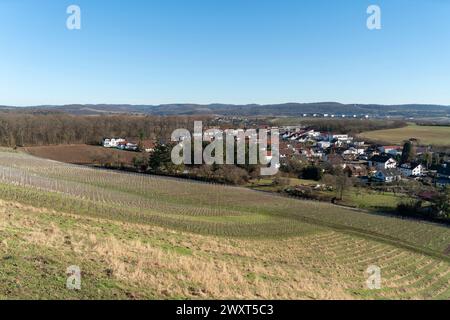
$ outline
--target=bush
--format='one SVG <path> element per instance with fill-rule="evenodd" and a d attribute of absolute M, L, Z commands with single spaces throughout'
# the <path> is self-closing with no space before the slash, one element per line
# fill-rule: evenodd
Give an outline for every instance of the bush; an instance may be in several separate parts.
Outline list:
<path fill-rule="evenodd" d="M 331 202 L 333 198 L 328 195 L 323 195 L 314 191 L 311 187 L 301 186 L 297 186 L 299 187 L 291 188 L 287 188 L 282 191 L 288 195 L 304 199 L 314 200 L 326 202 Z"/>
<path fill-rule="evenodd" d="M 302 170 L 301 178 L 309 180 L 313 180 L 318 181 L 322 179 L 323 173 L 322 169 L 320 167 L 314 166 L 308 166 Z"/>
<path fill-rule="evenodd" d="M 227 184 L 240 185 L 244 184 L 249 181 L 250 176 L 247 171 L 243 169 L 233 165 L 226 165 L 218 167 L 206 165 L 202 165 L 193 167 L 192 168 L 188 176 L 193 179 L 212 182 L 223 183 Z"/>
<path fill-rule="evenodd" d="M 284 160 L 281 167 L 281 171 L 288 173 L 291 173 L 297 175 L 297 176 L 302 174 L 302 170 L 304 169 L 304 163 L 300 159 L 294 158 L 291 158 Z"/>
<path fill-rule="evenodd" d="M 396 212 L 400 215 L 406 217 L 415 217 L 420 216 L 422 215 L 421 211 L 422 207 L 422 203 L 421 201 L 411 200 L 407 200 L 409 201 L 404 201 L 399 203 L 396 208 Z"/>

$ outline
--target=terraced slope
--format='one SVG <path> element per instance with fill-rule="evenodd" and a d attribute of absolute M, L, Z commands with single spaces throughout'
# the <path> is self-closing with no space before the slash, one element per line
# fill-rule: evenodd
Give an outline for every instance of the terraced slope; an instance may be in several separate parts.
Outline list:
<path fill-rule="evenodd" d="M 109 298 L 177 298 L 192 297 L 233 298 L 414 298 L 450 299 L 450 259 L 445 253 L 450 243 L 450 229 L 442 226 L 364 213 L 315 202 L 306 202 L 238 188 L 141 175 L 120 173 L 64 164 L 13 152 L 0 152 L 0 227 L 2 267 L 0 273 L 0 297 Z M 77 292 L 65 289 L 65 267 L 78 264 L 83 271 L 83 289 Z M 371 265 L 380 266 L 382 274 L 382 289 L 370 291 L 366 285 L 366 269 Z M 45 279 L 43 286 L 38 286 L 40 279 Z M 28 281 L 17 280 L 25 276 Z"/>

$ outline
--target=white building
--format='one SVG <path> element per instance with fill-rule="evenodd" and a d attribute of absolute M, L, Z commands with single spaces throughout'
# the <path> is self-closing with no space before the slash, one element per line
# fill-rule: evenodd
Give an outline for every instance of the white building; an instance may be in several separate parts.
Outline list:
<path fill-rule="evenodd" d="M 106 138 L 108 139 L 104 139 L 103 144 L 104 147 L 109 148 L 115 148 L 119 146 L 119 144 L 127 143 L 126 142 L 126 140 L 121 138 L 114 138 L 110 139 Z"/>
<path fill-rule="evenodd" d="M 347 134 L 329 134 L 328 136 L 328 140 L 331 141 L 335 140 L 343 142 L 347 142 L 348 143 L 352 141 L 353 141 L 353 137 L 351 137 Z"/>
<path fill-rule="evenodd" d="M 397 167 L 397 161 L 395 160 L 391 157 L 387 155 L 377 155 L 372 157 L 369 161 L 369 166 L 374 167 L 375 167 L 380 170 L 381 169 L 393 169 Z"/>
<path fill-rule="evenodd" d="M 420 164 L 404 163 L 406 164 L 402 164 L 399 168 L 403 176 L 409 177 L 412 176 L 416 176 L 414 177 L 421 176 L 423 173 L 424 167 Z"/>
<path fill-rule="evenodd" d="M 397 169 L 382 169 L 377 171 L 373 177 L 374 180 L 379 181 L 386 183 L 393 183 L 391 182 L 397 181 L 401 179 L 401 176 Z"/>
<path fill-rule="evenodd" d="M 327 149 L 331 147 L 331 142 L 327 141 L 319 141 L 318 143 L 317 141 L 317 146 L 322 149 Z"/>
<path fill-rule="evenodd" d="M 360 155 L 364 154 L 365 150 L 366 149 L 361 148 L 357 148 L 351 147 L 350 148 L 344 151 L 343 154 L 346 155 Z"/>

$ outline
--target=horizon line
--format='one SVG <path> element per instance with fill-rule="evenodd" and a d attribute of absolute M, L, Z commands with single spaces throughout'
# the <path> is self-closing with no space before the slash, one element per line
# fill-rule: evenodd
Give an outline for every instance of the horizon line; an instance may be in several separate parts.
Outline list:
<path fill-rule="evenodd" d="M 54 104 L 44 104 L 22 105 L 12 105 L 0 104 L 0 108 L 30 108 L 53 107 L 78 106 L 101 106 L 105 105 L 110 106 L 148 106 L 155 107 L 175 105 L 188 105 L 209 106 L 214 105 L 237 106 L 266 106 L 273 105 L 271 106 L 294 104 L 302 105 L 313 104 L 336 104 L 350 106 L 371 106 L 369 105 L 378 106 L 407 106 L 411 105 L 420 106 L 433 106 L 450 107 L 450 104 L 428 103 L 403 103 L 391 104 L 369 103 L 345 103 L 334 101 L 296 102 L 289 101 L 291 102 L 267 103 L 235 103 L 213 102 L 207 103 L 185 102 L 161 103 L 157 104 L 137 103 L 76 103 Z"/>

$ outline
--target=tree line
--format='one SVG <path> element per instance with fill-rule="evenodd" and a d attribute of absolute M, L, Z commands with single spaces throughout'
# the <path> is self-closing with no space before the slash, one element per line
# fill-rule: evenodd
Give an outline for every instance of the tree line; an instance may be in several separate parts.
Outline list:
<path fill-rule="evenodd" d="M 407 126 L 407 122 L 400 120 L 391 120 L 385 121 L 383 120 L 340 119 L 311 119 L 304 122 L 304 123 L 319 131 L 340 133 L 347 134 L 356 134 L 367 131 L 381 130 L 388 129 L 401 128 Z"/>
<path fill-rule="evenodd" d="M 118 115 L 90 116 L 78 116 L 61 113 L 39 113 L 5 112 L 0 114 L 0 145 L 10 147 L 68 144 L 98 144 L 104 137 L 113 137 L 140 138 L 156 140 L 170 140 L 171 133 L 178 128 L 192 128 L 194 120 L 193 116 L 164 116 Z M 206 116 L 196 116 L 195 120 L 200 120 L 207 124 L 212 118 Z"/>

